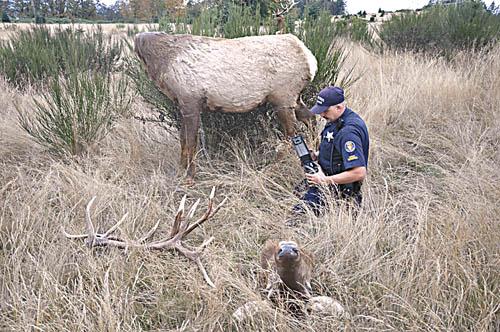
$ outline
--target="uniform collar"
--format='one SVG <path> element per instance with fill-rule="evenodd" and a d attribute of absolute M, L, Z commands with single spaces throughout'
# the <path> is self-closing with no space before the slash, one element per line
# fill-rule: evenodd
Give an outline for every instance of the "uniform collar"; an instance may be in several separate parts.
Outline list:
<path fill-rule="evenodd" d="M 345 120 L 353 111 L 350 109 L 346 107 L 344 111 L 340 117 L 336 120 L 332 122 L 329 123 L 332 124 L 336 126 L 338 126 L 338 123 L 341 121 L 345 121 Z"/>
<path fill-rule="evenodd" d="M 335 122 L 340 120 L 341 119 L 345 120 L 352 112 L 352 110 L 346 107 L 343 113 L 340 117 L 340 118 L 335 121 Z"/>

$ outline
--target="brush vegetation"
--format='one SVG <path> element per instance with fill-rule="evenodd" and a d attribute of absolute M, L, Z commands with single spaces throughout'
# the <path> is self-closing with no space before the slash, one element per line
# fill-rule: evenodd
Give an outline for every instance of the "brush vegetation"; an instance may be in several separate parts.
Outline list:
<path fill-rule="evenodd" d="M 173 136 L 151 123 L 144 124 L 124 117 L 117 119 L 114 128 L 98 142 L 99 149 L 76 158 L 57 158 L 33 140 L 18 124 L 18 112 L 33 113 L 32 96 L 16 89 L 6 81 L 0 82 L 0 97 L 6 104 L 0 111 L 0 292 L 0 330 L 95 331 L 111 330 L 292 331 L 373 330 L 464 331 L 497 331 L 499 306 L 500 226 L 499 150 L 500 136 L 500 48 L 484 52 L 460 51 L 451 62 L 438 57 L 404 52 L 373 54 L 355 44 L 345 64 L 357 64 L 352 74 L 364 76 L 349 88 L 348 105 L 363 116 L 369 128 L 372 142 L 368 178 L 364 186 L 364 205 L 357 218 L 331 201 L 331 211 L 322 217 L 308 216 L 297 229 L 283 226 L 290 208 L 299 200 L 291 192 L 304 175 L 292 149 L 286 149 L 278 161 L 273 156 L 277 141 L 271 138 L 257 148 L 246 141 L 232 141 L 222 159 L 200 155 L 196 186 L 184 188 L 178 165 L 179 147 L 177 132 Z M 248 301 L 262 299 L 257 284 L 259 251 L 267 238 L 296 240 L 315 255 L 317 264 L 313 274 L 313 294 L 333 296 L 350 311 L 350 318 L 339 320 L 332 317 L 294 317 L 278 305 L 241 324 L 232 320 L 231 313 Z M 196 246 L 209 236 L 216 237 L 201 259 L 218 288 L 208 288 L 195 264 L 174 252 L 149 252 L 133 249 L 125 251 L 109 248 L 88 249 L 82 241 L 65 239 L 61 227 L 74 234 L 85 232 L 84 209 L 91 196 L 98 196 L 90 212 L 96 228 L 104 231 L 129 212 L 118 233 L 125 238 L 138 239 L 161 219 L 161 229 L 155 240 L 168 234 L 181 197 L 187 193 L 189 204 L 202 197 L 196 217 L 202 214 L 211 186 L 217 186 L 216 203 L 226 196 L 230 199 L 214 218 L 188 237 L 187 243 Z M 135 112 L 150 109 L 137 99 L 132 99 Z"/>
<path fill-rule="evenodd" d="M 9 39 L 0 43 L 0 70 L 8 82 L 20 89 L 24 89 L 29 86 L 41 87 L 48 84 L 51 79 L 56 78 L 60 75 L 67 75 L 73 71 L 84 71 L 91 70 L 106 74 L 111 72 L 122 54 L 122 42 L 109 35 L 104 34 L 99 25 L 93 30 L 84 31 L 80 29 L 68 28 L 57 28 L 52 30 L 46 27 L 33 26 L 29 29 L 21 30 L 12 33 Z"/>
<path fill-rule="evenodd" d="M 480 50 L 495 44 L 500 40 L 500 16 L 486 10 L 483 3 L 479 1 L 467 1 L 458 5 L 435 5 L 419 13 L 411 12 L 395 17 L 389 21 L 383 23 L 380 33 L 380 37 L 388 48 L 399 50 L 405 50 L 440 55 L 452 58 L 456 52 L 465 49 Z"/>
<path fill-rule="evenodd" d="M 111 128 L 119 115 L 126 113 L 131 100 L 127 95 L 128 80 L 122 78 L 114 79 L 112 75 L 122 54 L 122 41 L 104 33 L 100 25 L 86 32 L 84 29 L 36 27 L 13 32 L 10 39 L 0 44 L 0 71 L 9 84 L 21 91 L 33 90 L 37 92 L 32 98 L 34 110 L 19 110 L 19 124 L 27 133 L 53 153 L 59 155 L 80 155 L 97 144 Z"/>
<path fill-rule="evenodd" d="M 21 127 L 27 131 L 35 140 L 46 147 L 55 154 L 79 155 L 83 153 L 105 136 L 112 127 L 117 118 L 127 113 L 131 99 L 127 94 L 127 81 L 123 79 L 112 80 L 111 75 L 103 75 L 98 72 L 74 72 L 65 77 L 52 80 L 47 90 L 42 92 L 40 97 L 34 97 L 35 110 L 31 112 L 19 111 L 19 120 Z"/>

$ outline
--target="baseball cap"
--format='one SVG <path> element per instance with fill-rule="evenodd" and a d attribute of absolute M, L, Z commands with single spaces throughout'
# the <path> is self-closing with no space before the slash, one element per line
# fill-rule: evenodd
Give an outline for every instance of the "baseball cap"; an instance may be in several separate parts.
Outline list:
<path fill-rule="evenodd" d="M 316 104 L 310 110 L 310 112 L 317 115 L 322 113 L 326 111 L 330 107 L 342 103 L 344 100 L 344 91 L 339 87 L 330 86 L 321 90 L 318 95 Z"/>

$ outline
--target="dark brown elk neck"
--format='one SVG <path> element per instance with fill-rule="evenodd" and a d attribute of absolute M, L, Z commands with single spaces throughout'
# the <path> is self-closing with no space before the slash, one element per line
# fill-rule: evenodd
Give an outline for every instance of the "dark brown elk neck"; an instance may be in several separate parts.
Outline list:
<path fill-rule="evenodd" d="M 277 270 L 278 274 L 284 283 L 289 287 L 293 289 L 303 288 L 298 284 L 298 280 L 300 280 L 300 261 L 284 261 L 277 266 Z"/>

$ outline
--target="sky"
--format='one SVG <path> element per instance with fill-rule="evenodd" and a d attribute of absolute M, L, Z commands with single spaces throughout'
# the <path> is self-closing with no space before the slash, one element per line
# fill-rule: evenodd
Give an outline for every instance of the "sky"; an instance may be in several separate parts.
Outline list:
<path fill-rule="evenodd" d="M 380 0 L 376 1 L 372 0 L 346 0 L 347 6 L 347 12 L 351 14 L 359 13 L 357 12 L 361 11 L 365 11 L 369 13 L 373 13 L 378 12 L 379 7 L 380 8 L 387 11 L 394 11 L 400 9 L 414 9 L 421 8 L 426 5 L 430 1 L 426 0 Z M 488 6 L 493 0 L 482 1 Z"/>
<path fill-rule="evenodd" d="M 347 0 L 347 13 L 354 14 L 360 11 L 365 11 L 369 13 L 378 12 L 379 7 L 380 9 L 392 11 L 400 9 L 414 9 L 421 8 L 429 2 L 428 0 L 380 0 L 376 1 L 370 0 Z"/>

